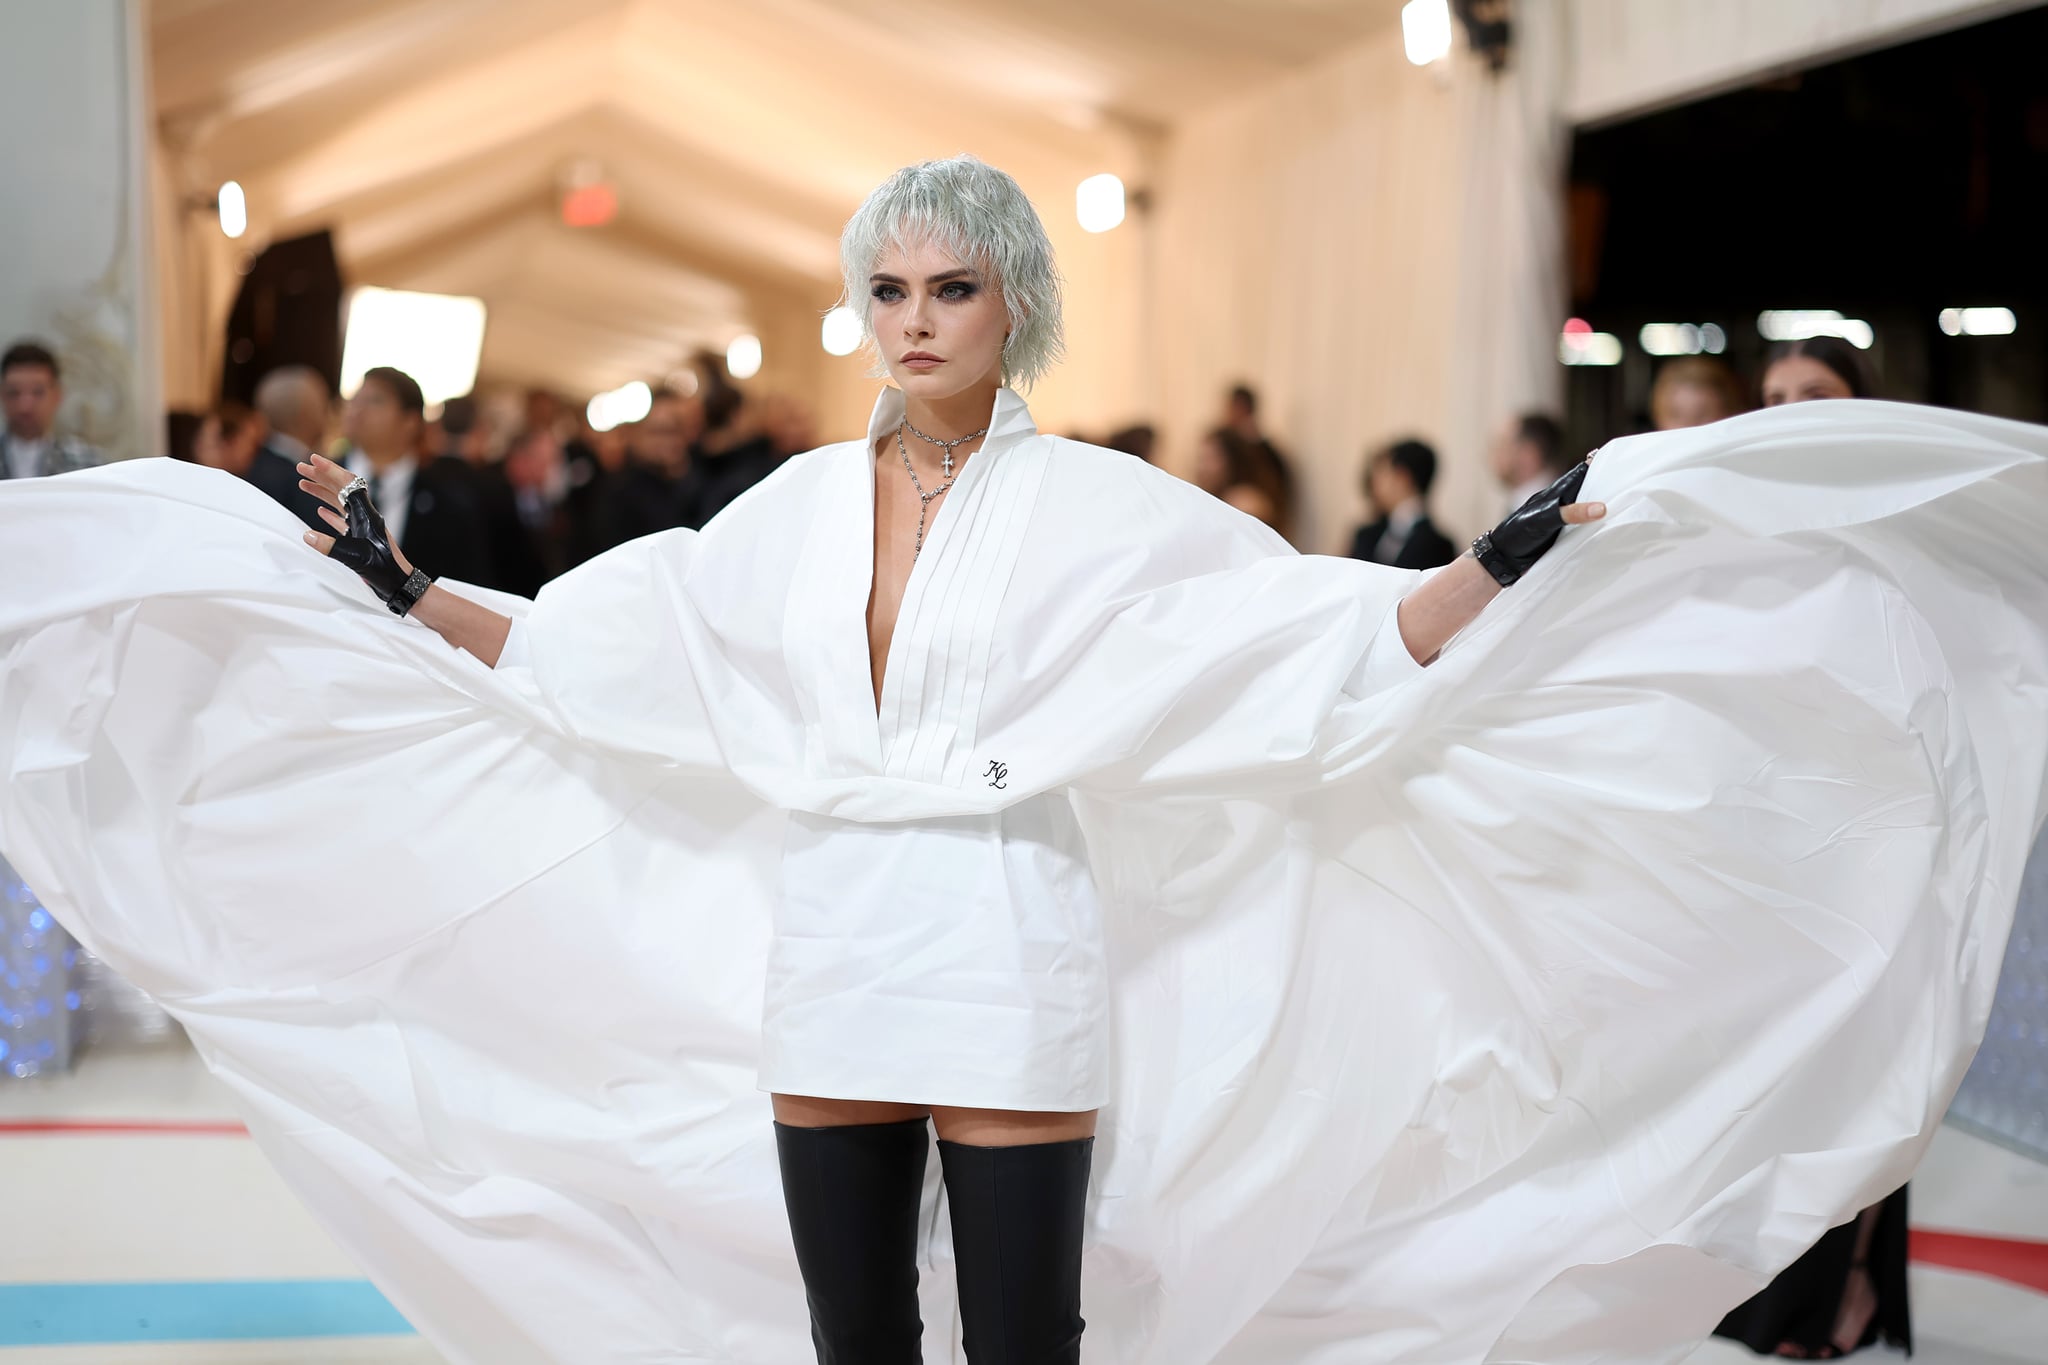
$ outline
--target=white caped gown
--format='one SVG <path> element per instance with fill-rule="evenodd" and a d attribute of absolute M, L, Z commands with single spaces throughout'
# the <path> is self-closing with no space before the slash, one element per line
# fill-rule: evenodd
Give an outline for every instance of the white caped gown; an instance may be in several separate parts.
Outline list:
<path fill-rule="evenodd" d="M 64 923 L 181 1018 L 283 1176 L 395 1302 L 455 1362 L 792 1362 L 810 1355 L 760 1079 L 784 868 L 838 821 L 877 850 L 1049 802 L 1072 829 L 1003 836 L 1083 848 L 1100 963 L 1033 960 L 1105 981 L 1100 1019 L 1051 1013 L 1100 1072 L 1062 1081 L 1104 1100 L 1085 1273 L 1086 1361 L 1135 1365 L 1673 1361 L 1815 1237 L 1908 1177 L 1981 1035 L 2048 761 L 2048 431 L 1954 412 L 1865 402 L 1811 403 L 1607 446 L 1585 488 L 1611 515 L 1562 542 L 1424 671 L 1373 648 L 1412 573 L 1295 554 L 1241 516 L 1129 458 L 1038 434 L 1012 394 L 942 510 L 910 583 L 877 711 L 866 658 L 872 467 L 857 441 L 801 456 L 711 524 L 622 546 L 519 603 L 530 666 L 494 671 L 379 607 L 349 572 L 306 551 L 292 516 L 226 475 L 160 460 L 0 486 L 0 845 Z M 919 1001 L 867 883 L 850 880 L 845 988 L 956 1062 L 1000 1008 L 944 990 Z M 928 1362 L 958 1361 L 945 1219 L 932 1216 L 922 1262 Z M 811 896 L 804 933 L 832 924 L 830 897 Z M 826 1039 L 797 1011 L 784 1039 Z"/>

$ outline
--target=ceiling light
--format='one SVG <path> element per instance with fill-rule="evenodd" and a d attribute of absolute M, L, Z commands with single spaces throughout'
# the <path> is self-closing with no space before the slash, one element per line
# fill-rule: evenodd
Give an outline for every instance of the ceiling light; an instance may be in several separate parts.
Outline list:
<path fill-rule="evenodd" d="M 763 360 L 763 352 L 761 340 L 753 334 L 741 334 L 728 345 L 726 352 L 726 366 L 728 373 L 733 379 L 740 380 L 752 378 L 760 370 Z"/>
<path fill-rule="evenodd" d="M 1758 315 L 1758 328 L 1764 339 L 1772 341 L 1802 340 L 1820 336 L 1833 336 L 1845 339 L 1860 349 L 1869 349 L 1874 341 L 1874 330 L 1867 321 L 1846 318 L 1834 310 L 1766 310 Z"/>
<path fill-rule="evenodd" d="M 1593 331 L 1578 319 L 1573 319 L 1580 329 L 1574 329 L 1570 323 L 1560 335 L 1559 358 L 1563 364 L 1574 366 L 1611 366 L 1620 364 L 1623 358 L 1623 345 L 1619 337 L 1613 334 Z"/>
<path fill-rule="evenodd" d="M 248 225 L 246 195 L 237 181 L 229 180 L 221 185 L 217 194 L 218 217 L 221 230 L 229 239 L 237 239 L 244 235 Z"/>
<path fill-rule="evenodd" d="M 1078 184 L 1076 194 L 1076 212 L 1080 227 L 1092 233 L 1106 232 L 1118 226 L 1125 218 L 1125 188 L 1121 179 L 1114 175 L 1105 173 L 1089 177 Z"/>
<path fill-rule="evenodd" d="M 852 308 L 841 305 L 833 308 L 823 316 L 821 327 L 821 344 L 826 352 L 835 356 L 843 356 L 851 354 L 860 347 L 862 340 L 862 323 L 857 313 Z"/>
<path fill-rule="evenodd" d="M 1648 323 L 1641 328 L 1638 336 L 1639 344 L 1646 353 L 1656 356 L 1698 355 L 1704 348 L 1701 328 L 1692 324 L 1670 323 Z"/>
<path fill-rule="evenodd" d="M 1944 308 L 1939 315 L 1939 324 L 1943 332 L 1950 336 L 1991 336 L 2010 335 L 2016 331 L 2016 316 L 2012 309 L 2001 307 Z"/>
<path fill-rule="evenodd" d="M 1453 40 L 1452 18 L 1448 0 L 1409 0 L 1402 8 L 1402 28 L 1404 45 L 1407 57 L 1414 65 L 1425 66 L 1449 55 Z"/>
<path fill-rule="evenodd" d="M 651 410 L 652 394 L 648 384 L 636 380 L 610 391 L 598 394 L 590 400 L 586 410 L 587 419 L 593 431 L 603 432 L 644 419 Z"/>
<path fill-rule="evenodd" d="M 434 403 L 471 393 L 476 379 L 487 316 L 484 302 L 479 298 L 392 290 L 367 286 L 356 289 L 349 300 L 339 392 L 345 397 L 354 394 L 368 368 L 388 365 L 406 373 L 419 384 L 425 402 Z"/>

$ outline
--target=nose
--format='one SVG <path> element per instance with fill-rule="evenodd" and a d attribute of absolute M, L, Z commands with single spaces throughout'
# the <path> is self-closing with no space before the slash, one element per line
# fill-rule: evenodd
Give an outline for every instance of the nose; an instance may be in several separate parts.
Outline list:
<path fill-rule="evenodd" d="M 932 335 L 928 310 L 930 306 L 929 300 L 923 297 L 914 297 L 906 307 L 903 317 L 903 326 L 906 339 L 917 340 Z"/>

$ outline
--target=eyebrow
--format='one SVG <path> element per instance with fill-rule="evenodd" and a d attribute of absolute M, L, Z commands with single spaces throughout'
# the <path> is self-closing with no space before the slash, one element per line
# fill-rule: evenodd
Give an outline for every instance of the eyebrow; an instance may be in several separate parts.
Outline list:
<path fill-rule="evenodd" d="M 954 269 L 928 276 L 925 280 L 926 285 L 935 284 L 959 278 L 974 278 L 979 273 L 968 267 L 956 267 Z M 871 276 L 871 283 L 888 283 L 900 285 L 907 283 L 901 277 L 884 273 L 876 273 Z"/>

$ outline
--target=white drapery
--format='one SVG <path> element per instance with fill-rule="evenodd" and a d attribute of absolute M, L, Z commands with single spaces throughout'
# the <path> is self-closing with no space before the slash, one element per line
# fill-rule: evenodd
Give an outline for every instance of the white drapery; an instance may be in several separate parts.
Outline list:
<path fill-rule="evenodd" d="M 2031 7 L 2040 0 L 1718 0 L 1714 4 L 1645 4 L 1640 0 L 1568 0 L 1569 81 L 1565 91 L 1564 113 L 1574 124 L 1604 121 L 1716 93 L 1773 72 L 1797 69 Z"/>
<path fill-rule="evenodd" d="M 1510 70 L 1496 77 L 1468 54 L 1426 71 L 1410 66 L 1394 29 L 1323 64 L 1183 125 L 1168 150 L 1162 175 L 1156 327 L 1161 403 L 1170 460 L 1183 469 L 1225 386 L 1242 378 L 1262 392 L 1269 431 L 1294 456 L 1307 514 L 1295 534 L 1302 549 L 1339 549 L 1362 507 L 1358 476 L 1368 447 L 1412 433 L 1436 443 L 1444 458 L 1435 511 L 1452 535 L 1472 535 L 1492 521 L 1500 496 L 1485 463 L 1487 434 L 1513 411 L 1555 404 L 1561 390 L 1553 343 L 1563 299 L 1561 197 L 1564 138 L 1555 110 L 1562 77 L 1552 0 L 1531 0 L 1521 8 L 1521 42 Z"/>
<path fill-rule="evenodd" d="M 1521 0 L 1514 12 L 1514 51 L 1499 76 L 1465 51 L 1420 71 L 1406 62 L 1397 28 L 1177 125 L 1161 163 L 1152 331 L 1166 463 L 1185 472 L 1228 384 L 1243 379 L 1262 392 L 1269 433 L 1294 456 L 1306 511 L 1294 538 L 1304 550 L 1340 550 L 1362 509 L 1361 461 L 1371 446 L 1411 433 L 1433 442 L 1443 458 L 1433 510 L 1454 539 L 1485 529 L 1502 509 L 1486 453 L 1494 431 L 1516 411 L 1557 406 L 1563 385 L 1555 340 L 1567 306 L 1562 195 L 1571 126 L 1703 96 L 1749 79 L 2027 7 L 2012 0 L 1734 0 L 1710 5 L 1647 4 L 1639 0 Z"/>

